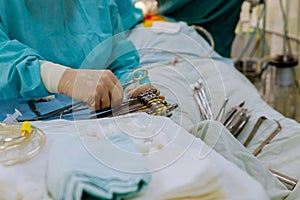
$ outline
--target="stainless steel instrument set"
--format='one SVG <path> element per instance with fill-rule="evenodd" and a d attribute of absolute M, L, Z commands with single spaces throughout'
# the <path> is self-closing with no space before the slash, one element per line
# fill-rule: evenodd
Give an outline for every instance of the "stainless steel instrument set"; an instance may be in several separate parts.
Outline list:
<path fill-rule="evenodd" d="M 105 117 L 109 117 L 123 115 L 128 113 L 139 112 L 146 112 L 147 114 L 154 115 L 164 116 L 169 117 L 172 115 L 172 111 L 178 107 L 178 105 L 176 104 L 171 104 L 167 103 L 164 99 L 157 95 L 156 96 L 157 90 L 158 89 L 152 88 L 149 89 L 142 93 L 136 98 L 131 99 L 124 101 L 120 107 L 107 109 L 96 112 L 94 117 L 98 118 Z"/>
<path fill-rule="evenodd" d="M 223 111 L 225 111 L 225 107 L 229 99 L 226 98 L 223 105 L 218 114 L 216 118 L 214 119 L 210 104 L 206 95 L 203 82 L 199 79 L 197 82 L 191 85 L 195 101 L 197 104 L 202 117 L 205 120 L 215 120 L 219 121 L 231 132 L 234 137 L 238 137 L 241 132 L 249 120 L 250 116 L 247 108 L 243 107 L 245 103 L 244 101 L 238 105 L 231 108 L 226 114 L 224 118 L 219 119 Z M 293 190 L 297 184 L 298 180 L 295 179 L 280 173 L 274 170 L 269 169 L 274 176 L 278 178 L 289 190 Z M 275 120 L 277 127 L 256 149 L 252 153 L 255 157 L 261 152 L 265 145 L 266 145 L 280 132 L 282 128 L 279 122 Z M 246 148 L 254 137 L 262 123 L 268 119 L 264 116 L 260 116 L 254 126 L 252 130 L 244 143 L 244 145 Z"/>
<path fill-rule="evenodd" d="M 215 118 L 213 116 L 212 110 L 204 89 L 204 85 L 202 81 L 198 79 L 198 81 L 191 85 L 193 92 L 194 97 L 199 109 L 201 115 L 204 120 L 215 120 L 220 121 L 236 138 L 238 135 L 242 130 L 248 121 L 250 117 L 250 116 L 247 109 L 243 107 L 244 103 L 244 102 L 240 103 L 239 105 L 232 108 L 231 109 L 225 116 L 225 117 L 221 114 L 225 112 L 225 107 L 228 101 L 228 98 L 225 98 L 224 102 L 220 110 Z"/>

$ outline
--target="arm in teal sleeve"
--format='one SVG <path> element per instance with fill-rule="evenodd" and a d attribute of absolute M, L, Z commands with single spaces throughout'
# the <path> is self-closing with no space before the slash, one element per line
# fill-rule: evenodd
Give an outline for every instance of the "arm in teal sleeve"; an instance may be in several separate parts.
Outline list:
<path fill-rule="evenodd" d="M 45 96 L 49 95 L 49 94 L 44 86 L 40 77 L 40 68 L 39 59 L 41 59 L 37 52 L 16 40 L 11 40 L 7 35 L 4 29 L 0 19 L 0 67 L 1 71 L 0 76 L 0 100 L 6 100 L 20 98 L 24 98 L 28 99 Z"/>
<path fill-rule="evenodd" d="M 143 21 L 143 15 L 142 10 L 135 8 L 132 0 L 114 0 L 118 8 L 119 14 L 120 14 L 124 30 L 128 30 L 130 29 L 140 22 Z"/>
<path fill-rule="evenodd" d="M 122 27 L 121 20 L 116 6 L 112 1 L 110 8 L 112 25 L 114 32 L 114 37 L 112 38 L 113 46 L 112 54 L 110 58 L 111 64 L 109 65 L 109 69 L 115 74 L 122 84 L 130 81 L 131 79 L 131 72 L 135 69 L 139 68 L 139 56 L 137 51 L 133 43 L 125 38 L 124 32 L 123 34 L 122 31 Z M 141 81 L 140 80 L 141 85 L 143 83 L 150 83 L 150 81 L 148 77 Z"/>

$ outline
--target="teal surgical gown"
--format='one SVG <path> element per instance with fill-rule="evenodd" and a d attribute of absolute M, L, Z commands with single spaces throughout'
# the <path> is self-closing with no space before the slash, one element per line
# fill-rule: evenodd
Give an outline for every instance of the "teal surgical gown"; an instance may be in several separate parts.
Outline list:
<path fill-rule="evenodd" d="M 139 66 L 139 58 L 134 46 L 131 42 L 125 39 L 122 33 L 122 25 L 116 4 L 111 0 L 0 0 L 0 100 L 5 100 L 21 98 L 26 99 L 30 99 L 49 95 L 40 78 L 40 60 L 44 60 L 49 61 L 74 68 L 101 69 L 108 69 L 114 72 L 121 82 L 127 82 L 130 78 L 130 72 Z M 117 38 L 111 36 L 118 34 Z"/>
<path fill-rule="evenodd" d="M 131 0 L 114 0 L 117 5 L 121 18 L 124 30 L 128 30 L 132 28 L 137 24 L 143 21 L 143 15 L 142 10 L 138 9 L 134 7 L 134 2 Z"/>

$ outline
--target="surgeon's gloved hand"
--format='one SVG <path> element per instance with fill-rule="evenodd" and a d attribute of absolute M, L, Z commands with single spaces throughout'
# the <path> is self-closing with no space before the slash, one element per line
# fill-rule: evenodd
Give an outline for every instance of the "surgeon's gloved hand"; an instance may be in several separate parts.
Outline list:
<path fill-rule="evenodd" d="M 86 102 L 89 109 L 93 110 L 97 110 L 105 108 L 112 106 L 112 107 L 121 105 L 123 98 L 123 90 L 122 86 L 116 76 L 109 70 L 80 70 L 69 68 L 67 68 L 64 72 L 59 82 L 58 87 L 58 92 L 66 95 L 76 100 Z"/>

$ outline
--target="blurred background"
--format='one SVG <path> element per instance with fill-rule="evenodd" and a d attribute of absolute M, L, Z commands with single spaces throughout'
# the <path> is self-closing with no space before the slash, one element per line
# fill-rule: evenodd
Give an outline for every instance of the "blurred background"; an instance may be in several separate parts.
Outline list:
<path fill-rule="evenodd" d="M 231 58 L 235 61 L 235 65 L 237 69 L 247 76 L 259 91 L 264 99 L 273 107 L 286 116 L 295 119 L 300 123 L 300 91 L 299 87 L 300 75 L 300 71 L 298 61 L 300 58 L 300 0 L 250 0 L 243 3 L 239 21 L 236 30 L 236 35 L 232 45 Z"/>

